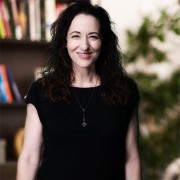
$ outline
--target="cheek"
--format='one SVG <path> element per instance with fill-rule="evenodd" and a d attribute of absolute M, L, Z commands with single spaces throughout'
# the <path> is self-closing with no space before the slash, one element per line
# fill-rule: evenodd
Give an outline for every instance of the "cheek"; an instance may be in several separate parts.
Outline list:
<path fill-rule="evenodd" d="M 91 44 L 94 49 L 101 49 L 102 44 L 101 41 L 96 41 L 98 42 L 92 42 L 92 44 Z"/>
<path fill-rule="evenodd" d="M 67 43 L 67 47 L 68 51 L 72 51 L 76 48 L 77 48 L 78 45 L 77 42 L 73 41 L 68 41 Z"/>
<path fill-rule="evenodd" d="M 101 43 L 97 43 L 93 45 L 93 47 L 96 51 L 100 51 L 101 49 Z"/>

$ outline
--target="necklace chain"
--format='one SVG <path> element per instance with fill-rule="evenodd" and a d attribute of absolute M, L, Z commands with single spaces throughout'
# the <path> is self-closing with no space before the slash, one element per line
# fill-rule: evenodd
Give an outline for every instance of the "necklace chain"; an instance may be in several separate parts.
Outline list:
<path fill-rule="evenodd" d="M 79 106 L 80 106 L 80 108 L 82 111 L 83 120 L 82 125 L 84 127 L 88 126 L 87 125 L 85 114 L 85 112 L 94 94 L 97 82 L 96 80 L 96 83 L 94 87 L 91 95 L 88 101 L 88 102 L 84 108 L 82 106 L 77 95 L 76 94 L 75 90 L 73 88 L 73 92 L 75 96 Z"/>

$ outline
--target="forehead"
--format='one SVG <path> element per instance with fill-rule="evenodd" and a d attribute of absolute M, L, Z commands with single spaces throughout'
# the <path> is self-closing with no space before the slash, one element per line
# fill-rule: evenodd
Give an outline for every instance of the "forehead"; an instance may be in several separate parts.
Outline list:
<path fill-rule="evenodd" d="M 94 16 L 86 14 L 78 14 L 80 15 L 76 15 L 74 19 L 73 19 L 69 28 L 69 32 L 74 31 L 94 31 L 98 32 L 100 28 L 99 22 Z"/>

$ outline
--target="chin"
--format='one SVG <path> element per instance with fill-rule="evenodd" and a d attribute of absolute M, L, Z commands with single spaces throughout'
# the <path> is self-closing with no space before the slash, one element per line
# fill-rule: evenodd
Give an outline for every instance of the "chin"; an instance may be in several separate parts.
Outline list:
<path fill-rule="evenodd" d="M 74 64 L 74 67 L 86 69 L 88 69 L 94 66 L 95 63 L 77 63 L 79 64 Z"/>

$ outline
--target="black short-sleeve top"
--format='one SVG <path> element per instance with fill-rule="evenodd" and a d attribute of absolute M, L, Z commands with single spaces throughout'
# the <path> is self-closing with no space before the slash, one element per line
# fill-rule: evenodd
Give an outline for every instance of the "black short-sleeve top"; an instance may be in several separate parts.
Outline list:
<path fill-rule="evenodd" d="M 85 88 L 71 87 L 72 101 L 70 104 L 66 105 L 60 102 L 54 103 L 47 98 L 46 93 L 46 89 L 40 81 L 36 81 L 31 84 L 26 97 L 26 104 L 30 103 L 34 105 L 37 110 L 43 129 L 43 158 L 37 173 L 37 179 L 40 180 L 125 180 L 125 160 L 126 156 L 125 147 L 125 141 L 128 127 L 134 108 L 138 105 L 139 95 L 136 83 L 129 81 L 128 84 L 131 95 L 130 99 L 126 105 L 121 105 L 118 107 L 110 107 L 106 105 L 101 95 L 101 86 L 95 87 L 94 94 L 85 112 L 85 116 L 87 124 L 86 128 L 82 126 L 83 118 L 83 114 L 81 109 L 73 92 L 74 90 L 83 108 L 85 107 L 91 95 L 94 88 Z"/>

